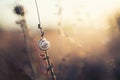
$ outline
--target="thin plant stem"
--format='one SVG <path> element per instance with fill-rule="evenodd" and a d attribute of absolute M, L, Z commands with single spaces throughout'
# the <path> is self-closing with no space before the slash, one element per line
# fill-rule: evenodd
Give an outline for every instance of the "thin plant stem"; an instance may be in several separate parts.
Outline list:
<path fill-rule="evenodd" d="M 26 22 L 23 16 L 22 19 L 20 22 L 20 27 L 21 27 L 24 39 L 25 47 L 25 52 L 28 59 L 27 58 L 28 62 L 28 63 L 30 67 L 33 74 L 33 76 L 34 80 L 36 80 L 34 69 L 32 64 L 31 61 L 29 54 L 29 50 L 28 52 L 29 48 L 28 49 L 29 40 L 29 36 Z"/>

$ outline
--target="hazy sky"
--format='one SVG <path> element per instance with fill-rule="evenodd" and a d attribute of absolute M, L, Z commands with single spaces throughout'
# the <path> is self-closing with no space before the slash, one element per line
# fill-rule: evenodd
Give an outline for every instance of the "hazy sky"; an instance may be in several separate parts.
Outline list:
<path fill-rule="evenodd" d="M 94 25 L 95 28 L 100 28 L 99 25 L 104 24 L 107 17 L 108 16 L 120 8 L 120 0 L 37 0 L 39 7 L 41 21 L 43 26 L 45 27 L 49 25 L 53 26 L 57 26 L 59 19 L 61 19 L 62 24 L 68 24 L 72 26 L 77 26 L 75 27 L 82 25 L 87 27 L 91 25 Z M 15 25 L 15 21 L 19 19 L 13 12 L 13 8 L 15 5 L 17 1 L 19 2 L 18 3 L 23 5 L 25 9 L 26 13 L 26 19 L 29 26 L 33 28 L 37 28 L 38 19 L 37 16 L 35 2 L 34 0 L 4 0 L 0 0 L 0 25 L 4 26 L 7 25 Z M 61 6 L 61 13 L 62 14 L 58 15 L 59 11 L 60 8 L 57 6 Z M 103 25 L 101 26 L 107 26 L 105 25 L 107 24 Z"/>

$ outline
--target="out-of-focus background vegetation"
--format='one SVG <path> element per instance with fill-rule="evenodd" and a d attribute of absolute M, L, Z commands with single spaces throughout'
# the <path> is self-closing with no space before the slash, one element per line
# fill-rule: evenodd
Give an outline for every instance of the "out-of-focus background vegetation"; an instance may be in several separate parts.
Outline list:
<path fill-rule="evenodd" d="M 65 0 L 67 1 L 61 0 L 52 0 L 54 1 L 46 0 L 40 0 L 38 1 L 42 26 L 45 32 L 45 38 L 50 41 L 51 46 L 48 52 L 51 60 L 54 65 L 54 69 L 57 79 L 58 80 L 120 80 L 120 23 L 120 0 L 80 0 Z M 17 2 L 12 0 L 7 1 L 3 0 L 4 1 L 0 1 L 0 38 L 0 80 L 33 80 L 33 73 L 31 68 L 28 62 L 28 55 L 26 55 L 24 36 L 22 31 L 19 25 L 15 23 L 21 18 L 13 12 L 14 7 Z M 31 63 L 33 65 L 34 73 L 36 80 L 48 80 L 46 71 L 45 66 L 43 60 L 39 56 L 40 53 L 42 53 L 38 47 L 38 42 L 40 39 L 40 33 L 37 27 L 38 22 L 36 10 L 35 5 L 33 0 L 26 1 L 22 0 L 18 2 L 18 3 L 24 6 L 26 15 L 25 16 L 26 23 L 28 28 L 29 35 L 29 39 L 27 39 L 28 43 L 28 52 Z"/>

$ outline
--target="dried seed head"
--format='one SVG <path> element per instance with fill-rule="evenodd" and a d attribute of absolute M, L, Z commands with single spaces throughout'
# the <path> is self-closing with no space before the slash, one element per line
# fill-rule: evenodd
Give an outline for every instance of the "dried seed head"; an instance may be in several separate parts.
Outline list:
<path fill-rule="evenodd" d="M 15 14 L 22 16 L 26 15 L 25 14 L 24 7 L 20 5 L 18 5 L 14 7 L 14 10 Z"/>

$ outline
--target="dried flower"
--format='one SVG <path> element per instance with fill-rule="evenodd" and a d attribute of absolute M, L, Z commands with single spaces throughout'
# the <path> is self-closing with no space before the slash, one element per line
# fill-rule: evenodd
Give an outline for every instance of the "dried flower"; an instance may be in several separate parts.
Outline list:
<path fill-rule="evenodd" d="M 26 15 L 25 14 L 24 7 L 20 5 L 18 5 L 14 7 L 14 10 L 15 14 L 22 16 Z"/>

